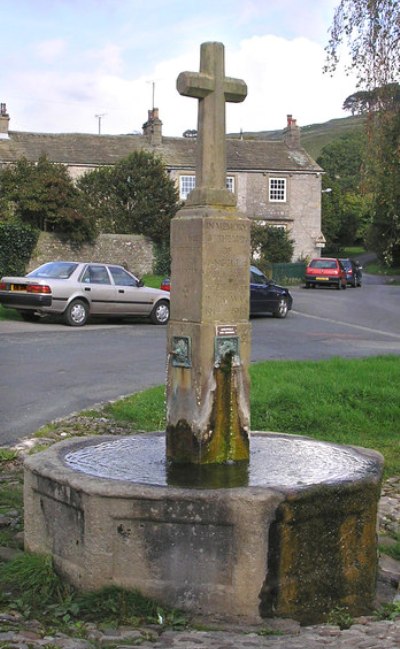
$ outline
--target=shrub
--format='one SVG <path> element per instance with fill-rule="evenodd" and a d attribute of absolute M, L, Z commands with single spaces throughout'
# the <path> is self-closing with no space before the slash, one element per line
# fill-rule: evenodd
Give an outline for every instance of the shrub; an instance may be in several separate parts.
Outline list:
<path fill-rule="evenodd" d="M 30 259 L 38 239 L 39 231 L 29 225 L 23 224 L 17 221 L 0 222 L 0 276 L 7 275 L 24 275 L 26 266 Z"/>

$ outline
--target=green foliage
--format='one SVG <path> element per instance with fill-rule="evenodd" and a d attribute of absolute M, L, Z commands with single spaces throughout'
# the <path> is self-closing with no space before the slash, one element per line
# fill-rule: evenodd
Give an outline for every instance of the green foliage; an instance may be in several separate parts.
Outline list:
<path fill-rule="evenodd" d="M 157 274 L 165 276 L 169 276 L 171 271 L 171 256 L 170 249 L 169 240 L 155 245 L 154 254 L 155 254 L 154 271 Z"/>
<path fill-rule="evenodd" d="M 320 156 L 318 157 L 317 162 L 324 170 L 330 179 L 333 179 L 337 184 L 339 189 L 343 192 L 349 191 L 354 192 L 359 190 L 362 178 L 361 174 L 366 145 L 366 135 L 358 131 L 354 131 L 339 137 L 323 148 Z"/>
<path fill-rule="evenodd" d="M 392 603 L 388 603 L 383 605 L 376 611 L 375 616 L 378 620 L 388 620 L 393 621 L 400 617 L 400 601 L 396 601 Z"/>
<path fill-rule="evenodd" d="M 367 241 L 370 247 L 377 252 L 379 261 L 388 267 L 395 266 L 400 266 L 400 110 L 389 112 L 383 112 L 375 116 L 371 133 L 371 143 L 369 159 L 369 171 L 370 185 L 373 190 L 372 211 L 372 223 L 369 230 Z"/>
<path fill-rule="evenodd" d="M 262 268 L 271 263 L 289 263 L 292 259 L 294 247 L 294 243 L 285 229 L 254 223 L 251 227 L 251 246 L 252 256 L 258 267 Z"/>
<path fill-rule="evenodd" d="M 369 90 L 387 85 L 398 81 L 400 66 L 400 4 L 394 0 L 341 0 L 335 11 L 329 42 L 326 48 L 327 58 L 325 71 L 331 73 L 335 72 L 338 66 L 342 46 L 346 44 L 350 57 L 346 70 L 356 75 L 359 85 Z"/>
<path fill-rule="evenodd" d="M 113 232 L 122 234 L 133 233 L 149 236 L 156 244 L 168 246 L 170 232 L 170 221 L 178 209 L 178 194 L 175 184 L 169 177 L 161 158 L 152 153 L 144 151 L 136 151 L 121 160 L 113 167 L 98 170 L 87 174 L 78 181 L 78 187 L 84 194 L 90 206 L 91 213 L 96 216 L 98 226 L 101 231 Z"/>
<path fill-rule="evenodd" d="M 87 593 L 79 592 L 67 584 L 56 572 L 51 557 L 37 554 L 22 553 L 20 556 L 0 567 L 0 584 L 3 594 L 0 603 L 10 606 L 27 618 L 34 618 L 58 628 L 72 628 L 84 636 L 85 630 L 83 622 L 92 622 L 113 627 L 124 625 L 137 625 L 143 623 L 154 623 L 170 627 L 183 627 L 187 625 L 187 618 L 179 611 L 175 609 L 161 608 L 157 602 L 141 595 L 138 591 L 112 586 L 96 591 Z"/>
<path fill-rule="evenodd" d="M 17 457 L 17 452 L 14 450 L 6 447 L 4 448 L 0 448 L 0 464 L 9 462 L 16 459 Z"/>
<path fill-rule="evenodd" d="M 322 230 L 326 239 L 326 245 L 325 254 L 337 254 L 341 247 L 364 241 L 371 218 L 370 211 L 370 195 L 364 192 L 363 177 L 363 167 L 365 158 L 366 136 L 358 131 L 344 135 L 325 147 L 324 147 L 318 161 L 326 173 L 323 179 L 323 187 L 332 191 L 322 193 L 321 212 Z"/>
<path fill-rule="evenodd" d="M 24 224 L 15 220 L 3 221 L 0 220 L 0 277 L 6 275 L 24 275 L 26 266 L 30 259 L 33 250 L 38 240 L 39 231 L 29 225 Z"/>
<path fill-rule="evenodd" d="M 347 44 L 350 55 L 349 69 L 356 74 L 358 85 L 366 88 L 345 101 L 350 106 L 361 106 L 369 111 L 366 121 L 368 137 L 368 148 L 365 163 L 368 186 L 372 197 L 371 218 L 372 223 L 366 235 L 366 245 L 377 252 L 380 260 L 388 265 L 397 265 L 400 260 L 400 115 L 399 106 L 400 94 L 398 81 L 400 66 L 400 4 L 392 0 L 342 0 L 336 10 L 327 48 L 327 63 L 325 71 L 335 72 L 339 61 L 339 54 L 343 44 Z"/>
<path fill-rule="evenodd" d="M 369 91 L 357 91 L 345 99 L 343 106 L 343 110 L 350 110 L 354 116 L 354 114 L 367 114 L 373 111 L 381 110 L 383 105 L 385 108 L 392 107 L 394 108 L 400 104 L 400 85 L 397 83 L 391 83 L 378 88 L 374 88 Z"/>
<path fill-rule="evenodd" d="M 61 603 L 70 593 L 68 586 L 64 584 L 55 571 L 51 557 L 42 555 L 24 553 L 0 567 L 0 583 L 7 589 L 11 590 L 12 596 L 16 597 L 15 603 L 18 609 L 24 611 L 30 615 L 34 615 L 55 603 Z"/>
<path fill-rule="evenodd" d="M 86 207 L 82 194 L 75 186 L 65 165 L 51 163 L 45 156 L 41 156 L 37 164 L 30 162 L 25 158 L 18 160 L 15 165 L 6 167 L 0 171 L 0 187 L 3 210 L 11 210 L 17 219 L 42 231 L 51 231 L 78 245 L 94 239 L 95 235 L 95 225 L 93 219 L 87 215 Z"/>
<path fill-rule="evenodd" d="M 392 544 L 383 544 L 379 545 L 379 551 L 383 554 L 390 556 L 396 560 L 400 562 L 400 532 L 392 538 Z"/>
<path fill-rule="evenodd" d="M 328 624 L 339 626 L 341 630 L 349 629 L 354 623 L 354 619 L 349 612 L 348 608 L 344 607 L 337 607 L 332 609 L 328 615 L 326 620 Z"/>
<path fill-rule="evenodd" d="M 112 585 L 101 590 L 77 595 L 76 602 L 79 609 L 79 615 L 82 620 L 95 622 L 101 620 L 103 624 L 115 626 L 128 625 L 137 625 L 144 621 L 156 623 L 167 626 L 186 626 L 187 620 L 183 614 L 177 610 L 161 608 L 157 602 L 145 597 L 135 590 L 127 590 Z"/>

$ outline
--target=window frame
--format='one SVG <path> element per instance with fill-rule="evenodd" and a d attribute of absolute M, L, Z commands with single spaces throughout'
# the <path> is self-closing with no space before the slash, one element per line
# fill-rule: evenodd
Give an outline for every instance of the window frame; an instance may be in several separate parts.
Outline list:
<path fill-rule="evenodd" d="M 181 174 L 179 177 L 179 199 L 185 201 L 189 194 L 195 187 L 195 182 L 196 178 L 194 174 Z M 235 176 L 227 175 L 226 178 L 226 187 L 231 193 L 235 193 Z M 183 191 L 183 185 L 185 184 L 190 185 L 190 190 L 186 192 Z"/>
<path fill-rule="evenodd" d="M 269 202 L 274 203 L 280 203 L 287 202 L 287 179 L 282 177 L 274 177 L 269 177 L 269 188 L 268 192 L 269 198 Z M 277 183 L 275 187 L 273 187 L 273 183 Z M 282 196 L 280 198 L 279 194 Z"/>

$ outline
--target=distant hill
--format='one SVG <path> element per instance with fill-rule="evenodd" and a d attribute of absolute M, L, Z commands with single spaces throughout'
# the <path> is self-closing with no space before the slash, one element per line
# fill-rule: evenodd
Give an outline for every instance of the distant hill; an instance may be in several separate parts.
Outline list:
<path fill-rule="evenodd" d="M 315 161 L 319 156 L 323 148 L 333 140 L 349 132 L 362 129 L 364 124 L 365 118 L 360 116 L 352 117 L 333 119 L 325 123 L 308 125 L 300 128 L 301 138 L 301 144 Z M 272 131 L 248 132 L 243 132 L 241 136 L 245 139 L 282 140 L 282 130 L 274 130 Z M 230 138 L 241 137 L 240 134 L 229 134 Z"/>

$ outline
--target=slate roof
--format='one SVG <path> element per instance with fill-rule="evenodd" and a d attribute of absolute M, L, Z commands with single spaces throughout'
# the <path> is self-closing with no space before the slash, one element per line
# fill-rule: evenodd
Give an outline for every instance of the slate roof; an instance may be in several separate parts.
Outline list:
<path fill-rule="evenodd" d="M 136 150 L 144 149 L 153 151 L 162 157 L 167 168 L 187 170 L 195 169 L 196 139 L 172 137 L 163 137 L 161 146 L 152 146 L 147 137 L 140 135 L 104 135 L 78 134 L 51 134 L 9 131 L 9 138 L 0 138 L 0 164 L 12 163 L 23 157 L 35 162 L 44 153 L 50 161 L 56 163 L 63 163 L 70 166 L 94 166 L 111 165 Z M 316 172 L 322 170 L 303 148 L 288 148 L 284 141 L 227 139 L 227 170 L 232 172 L 257 171 Z"/>

